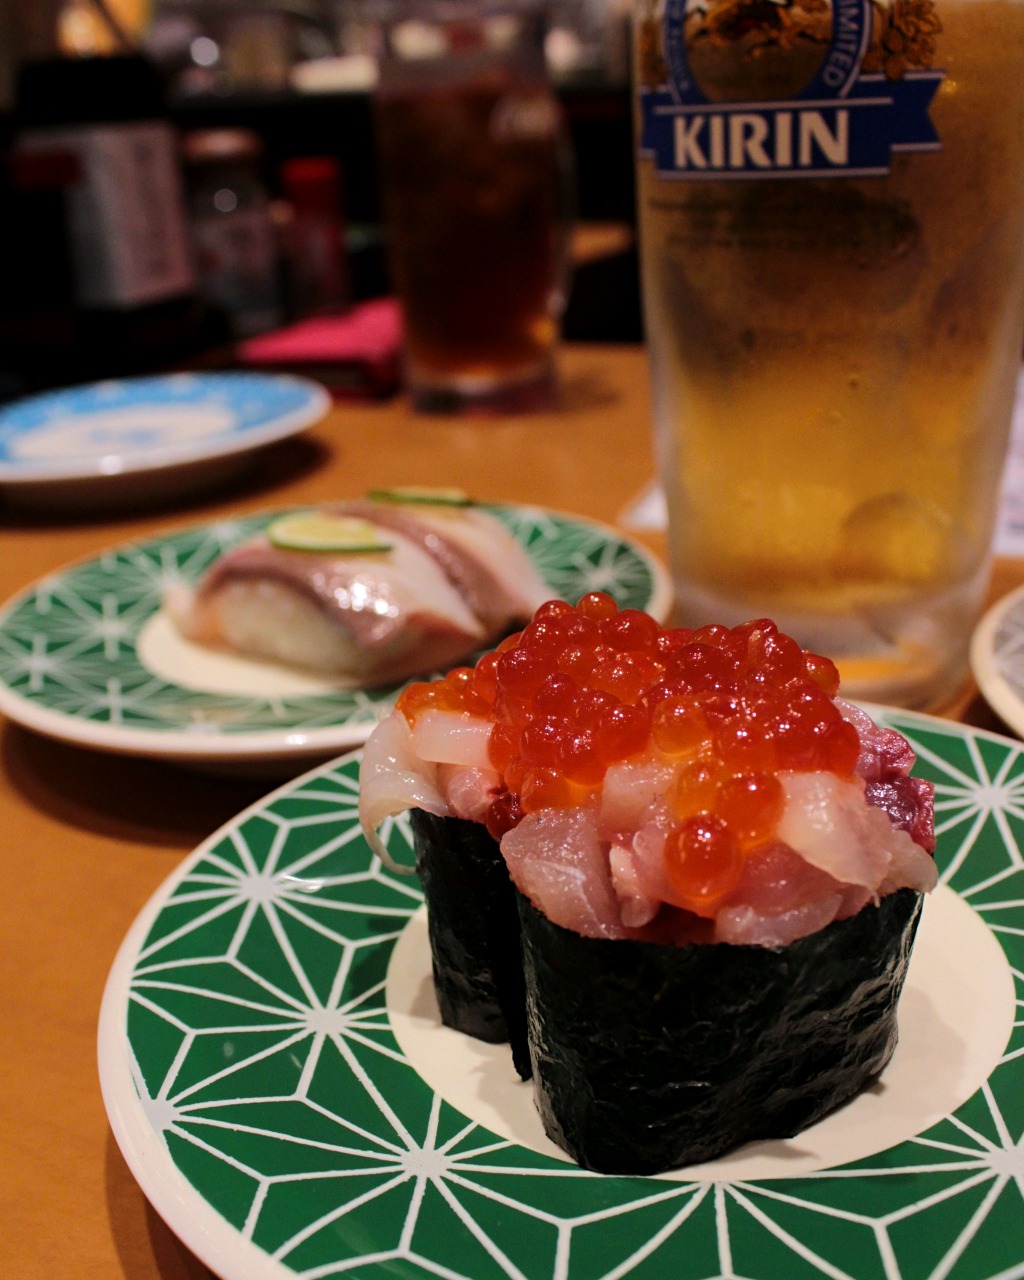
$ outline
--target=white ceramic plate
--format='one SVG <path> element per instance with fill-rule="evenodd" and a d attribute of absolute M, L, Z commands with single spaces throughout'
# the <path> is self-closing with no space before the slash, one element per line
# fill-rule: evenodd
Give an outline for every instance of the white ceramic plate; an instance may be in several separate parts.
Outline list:
<path fill-rule="evenodd" d="M 982 694 L 1001 719 L 1018 734 L 1024 736 L 1024 586 L 1001 599 L 984 615 L 972 638 L 970 657 L 971 667 Z"/>
<path fill-rule="evenodd" d="M 0 610 L 0 712 L 27 727 L 71 743 L 113 751 L 187 761 L 274 769 L 330 757 L 361 743 L 393 702 L 399 686 L 371 690 L 355 689 L 273 665 L 219 654 L 181 640 L 160 606 L 166 589 L 181 581 L 192 585 L 215 558 L 283 514 L 276 510 L 241 519 L 193 527 L 118 548 L 40 580 Z M 590 590 L 608 590 L 623 607 L 644 608 L 663 621 L 670 605 L 667 573 L 645 549 L 611 529 L 580 518 L 529 507 L 489 507 L 523 544 L 553 594 L 573 601 Z"/>
<path fill-rule="evenodd" d="M 331 402 L 325 389 L 309 379 L 232 371 L 228 373 L 188 373 L 107 381 L 34 396 L 0 409 L 0 494 L 23 505 L 53 503 L 80 507 L 168 496 L 220 480 L 238 470 L 255 450 L 306 429 L 325 415 Z"/>
<path fill-rule="evenodd" d="M 928 900 L 900 1010 L 901 1043 L 878 1083 L 836 1114 L 789 1141 L 750 1144 L 722 1160 L 654 1178 L 609 1177 L 582 1172 L 548 1141 L 504 1046 L 484 1046 L 438 1025 L 418 885 L 383 870 L 364 843 L 357 822 L 358 756 L 334 761 L 263 799 L 204 842 L 154 897 L 131 929 L 111 970 L 100 1019 L 99 1056 L 103 1094 L 116 1139 L 141 1187 L 174 1231 L 225 1280 L 294 1280 L 295 1276 L 467 1280 L 803 1280 L 996 1280 L 1024 1277 L 1024 1019 L 1024 866 L 1017 845 L 1024 822 L 1024 750 L 1020 743 L 922 716 L 885 712 L 919 752 L 917 771 L 935 781 L 940 887 Z M 402 820 L 386 834 L 397 857 L 410 859 L 408 828 Z"/>

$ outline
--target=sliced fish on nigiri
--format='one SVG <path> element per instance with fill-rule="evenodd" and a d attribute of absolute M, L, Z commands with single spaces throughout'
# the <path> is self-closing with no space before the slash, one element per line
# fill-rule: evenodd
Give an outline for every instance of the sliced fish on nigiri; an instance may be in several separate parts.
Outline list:
<path fill-rule="evenodd" d="M 166 611 L 181 634 L 190 641 L 371 686 L 390 683 L 453 664 L 502 637 L 531 615 L 537 599 L 551 596 L 527 555 L 495 517 L 481 511 L 431 522 L 418 514 L 390 513 L 391 504 L 355 503 L 282 518 L 261 535 L 225 554 L 210 567 L 194 589 L 177 586 L 165 598 Z M 381 522 L 363 517 L 379 509 L 384 513 Z M 459 527 L 460 533 L 445 536 L 445 526 Z"/>
<path fill-rule="evenodd" d="M 537 573 L 527 552 L 503 524 L 491 514 L 472 505 L 410 503 L 366 499 L 333 505 L 331 511 L 365 519 L 379 528 L 400 534 L 417 544 L 433 558 L 486 629 L 501 634 L 511 617 L 525 622 L 552 593 Z"/>

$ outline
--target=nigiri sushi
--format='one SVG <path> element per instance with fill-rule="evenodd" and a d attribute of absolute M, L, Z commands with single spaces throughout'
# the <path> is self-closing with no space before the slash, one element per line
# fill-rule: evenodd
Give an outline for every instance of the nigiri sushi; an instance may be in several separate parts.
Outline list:
<path fill-rule="evenodd" d="M 494 515 L 465 501 L 430 497 L 418 489 L 415 501 L 393 496 L 342 503 L 284 516 L 263 534 L 221 556 L 193 589 L 177 586 L 166 595 L 165 609 L 182 635 L 198 643 L 350 680 L 365 686 L 386 684 L 448 666 L 493 643 L 526 620 L 550 593 L 526 552 Z"/>
<path fill-rule="evenodd" d="M 443 860 L 437 850 L 468 826 L 496 841 L 503 865 L 490 882 L 517 900 L 529 1064 L 537 1106 L 548 1134 L 585 1167 L 605 1172 L 650 1173 L 708 1159 L 751 1139 L 789 1137 L 847 1101 L 882 1070 L 896 1046 L 896 1012 L 924 894 L 936 883 L 932 786 L 910 774 L 915 755 L 906 740 L 838 697 L 838 672 L 829 660 L 804 651 L 767 619 L 732 628 L 662 629 L 651 618 L 595 592 L 579 602 L 543 604 L 527 627 L 469 668 L 408 688 L 367 745 L 361 777 L 362 820 L 370 841 L 386 815 L 411 807 L 434 815 L 416 853 L 427 874 L 427 907 L 447 930 L 454 925 L 428 884 Z M 498 974 L 489 996 L 498 1008 L 515 997 Z M 461 896 L 461 916 L 473 915 L 472 888 Z M 434 953 L 435 976 L 451 961 Z M 459 962 L 472 967 L 481 959 L 464 951 Z"/>

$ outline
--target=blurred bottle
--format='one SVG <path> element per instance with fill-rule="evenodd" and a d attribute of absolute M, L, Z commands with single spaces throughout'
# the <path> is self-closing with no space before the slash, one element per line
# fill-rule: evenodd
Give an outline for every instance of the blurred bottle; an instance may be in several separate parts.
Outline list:
<path fill-rule="evenodd" d="M 287 235 L 287 265 L 289 306 L 293 318 L 345 309 L 350 298 L 340 167 L 336 159 L 327 155 L 289 159 L 281 168 L 281 183 L 289 211 Z"/>
<path fill-rule="evenodd" d="M 76 156 L 66 153 L 10 154 L 0 169 L 0 277 L 5 283 L 0 295 L 0 370 L 7 372 L 6 380 L 0 375 L 0 395 L 52 384 L 54 370 L 68 367 L 67 353 L 77 349 L 77 315 L 73 297 L 72 265 L 64 212 L 65 193 L 82 179 Z"/>
<path fill-rule="evenodd" d="M 233 336 L 247 336 L 270 329 L 281 322 L 282 314 L 278 248 L 268 193 L 259 171 L 263 145 L 257 135 L 243 128 L 193 131 L 185 137 L 183 147 L 188 183 L 190 212 L 201 288 L 208 301 L 223 311 Z"/>
<path fill-rule="evenodd" d="M 224 75 L 234 91 L 272 92 L 286 89 L 295 51 L 291 17 L 286 9 L 242 3 L 223 6 L 221 53 Z"/>
<path fill-rule="evenodd" d="M 15 155 L 39 160 L 48 155 L 74 158 L 78 177 L 65 188 L 63 204 L 72 270 L 72 295 L 80 322 L 81 358 L 88 367 L 74 374 L 130 371 L 174 358 L 200 340 L 206 318 L 198 299 L 179 165 L 177 136 L 165 113 L 159 76 L 144 58 L 133 55 L 50 60 L 24 66 L 19 75 L 15 117 Z M 49 246 L 33 241 L 24 246 L 25 254 L 44 259 Z"/>
<path fill-rule="evenodd" d="M 604 85 L 626 85 L 629 80 L 629 23 L 631 7 L 630 0 L 549 0 L 548 9 L 549 30 L 545 48 L 551 74 L 557 83 Z"/>

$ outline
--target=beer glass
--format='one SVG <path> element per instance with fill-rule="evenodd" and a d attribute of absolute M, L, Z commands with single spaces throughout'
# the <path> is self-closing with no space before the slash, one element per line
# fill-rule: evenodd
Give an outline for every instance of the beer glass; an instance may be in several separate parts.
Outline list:
<path fill-rule="evenodd" d="M 637 0 L 634 12 L 639 194 L 646 331 L 652 366 L 656 445 L 668 509 L 672 567 L 681 621 L 689 624 L 772 616 L 801 642 L 836 659 L 847 694 L 913 706 L 941 706 L 964 680 L 969 637 L 984 596 L 1024 327 L 1024 4 L 1017 0 Z"/>
<path fill-rule="evenodd" d="M 543 6 L 523 0 L 407 0 L 392 5 L 382 26 L 383 39 L 376 112 L 379 163 L 393 283 L 404 315 L 407 380 L 414 408 L 426 411 L 504 411 L 548 404 L 555 390 L 555 355 L 563 306 L 566 233 L 567 146 L 561 112 L 545 75 Z"/>

